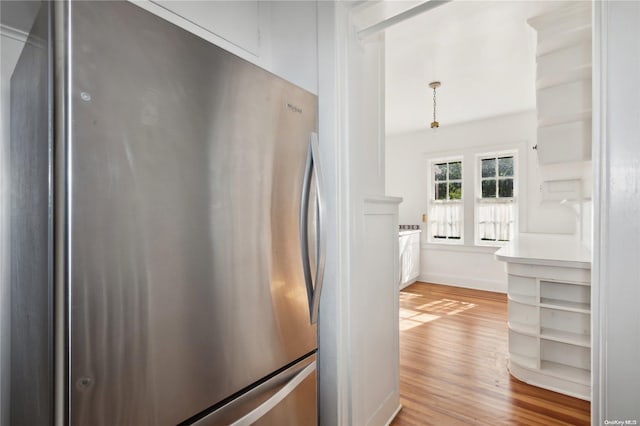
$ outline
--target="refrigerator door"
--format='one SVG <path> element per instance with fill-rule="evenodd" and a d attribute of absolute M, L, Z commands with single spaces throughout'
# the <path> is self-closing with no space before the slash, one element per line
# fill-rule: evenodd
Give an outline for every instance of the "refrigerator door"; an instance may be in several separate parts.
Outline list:
<path fill-rule="evenodd" d="M 11 137 L 7 139 L 8 169 L 0 171 L 0 181 L 5 178 L 9 196 L 10 274 L 10 322 L 11 332 L 9 349 L 10 369 L 2 374 L 9 379 L 9 392 L 4 393 L 6 384 L 2 383 L 3 401 L 7 394 L 10 406 L 8 423 L 12 425 L 52 425 L 54 372 L 52 363 L 54 322 L 52 306 L 53 288 L 51 279 L 53 202 L 49 186 L 52 181 L 52 158 L 53 148 L 50 127 L 52 117 L 50 27 L 50 4 L 42 3 L 11 78 L 10 97 L 10 118 Z M 28 7 L 13 2 L 14 11 L 28 11 Z M 3 321 L 5 313 L 0 309 Z"/>
<path fill-rule="evenodd" d="M 69 183 L 71 402 L 71 423 L 77 425 L 176 425 L 205 410 L 212 410 L 250 388 L 255 382 L 316 351 L 316 325 L 312 324 L 302 264 L 299 216 L 310 133 L 316 130 L 316 97 L 126 2 L 71 2 L 71 121 Z"/>

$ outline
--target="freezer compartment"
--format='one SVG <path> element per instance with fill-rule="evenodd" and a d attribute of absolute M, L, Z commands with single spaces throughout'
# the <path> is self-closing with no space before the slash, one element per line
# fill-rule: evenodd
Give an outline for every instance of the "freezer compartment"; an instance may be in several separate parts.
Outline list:
<path fill-rule="evenodd" d="M 212 412 L 199 417 L 195 422 L 187 421 L 181 425 L 208 426 L 237 425 L 261 425 L 296 426 L 315 425 L 317 417 L 316 408 L 317 393 L 316 360 L 316 354 L 314 353 L 238 397 Z"/>

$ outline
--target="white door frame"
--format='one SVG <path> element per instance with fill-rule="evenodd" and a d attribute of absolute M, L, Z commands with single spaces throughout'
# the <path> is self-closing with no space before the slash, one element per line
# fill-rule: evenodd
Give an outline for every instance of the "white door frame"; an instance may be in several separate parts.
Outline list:
<path fill-rule="evenodd" d="M 599 421 L 603 403 L 602 398 L 605 394 L 601 388 L 606 370 L 603 365 L 605 358 L 602 353 L 601 346 L 602 339 L 606 339 L 606 332 L 603 326 L 604 311 L 601 307 L 602 297 L 602 271 L 605 266 L 602 257 L 603 250 L 601 230 L 602 224 L 606 219 L 606 211 L 603 207 L 607 202 L 607 195 L 603 190 L 603 179 L 607 179 L 606 160 L 604 156 L 606 152 L 605 145 L 604 131 L 606 127 L 606 115 L 603 107 L 606 96 L 606 48 L 605 50 L 607 33 L 606 22 L 606 7 L 605 2 L 597 2 L 593 3 L 592 40 L 592 140 L 593 208 L 592 221 L 593 225 L 592 240 L 591 299 L 591 384 L 592 388 L 591 409 L 591 424 L 597 424 L 595 419 Z"/>
<path fill-rule="evenodd" d="M 606 52 L 607 30 L 607 1 L 593 1 L 593 20 L 592 33 L 593 47 L 592 66 L 593 72 L 592 83 L 593 87 L 592 112 L 593 133 L 592 140 L 593 200 L 592 273 L 591 314 L 592 339 L 591 346 L 592 373 L 591 375 L 592 395 L 591 414 L 592 424 L 597 424 L 595 420 L 600 419 L 601 413 L 606 413 L 606 395 L 603 385 L 606 381 L 606 351 L 601 342 L 607 342 L 606 336 L 605 321 L 607 315 L 605 294 L 601 284 L 604 278 L 603 274 L 606 269 L 606 259 L 603 255 L 605 249 L 602 245 L 601 233 L 603 224 L 607 221 L 607 212 L 605 208 L 608 200 L 603 183 L 607 181 L 608 175 L 606 154 L 607 150 L 606 129 L 606 114 L 605 110 L 607 77 L 606 72 L 607 59 Z M 384 31 L 388 26 L 374 26 L 379 31 Z M 369 29 L 365 29 L 367 35 L 376 34 Z M 408 14 L 404 19 L 409 19 L 417 14 Z M 425 9 L 419 13 L 426 13 L 431 9 Z M 394 20 L 394 25 L 403 20 Z"/>

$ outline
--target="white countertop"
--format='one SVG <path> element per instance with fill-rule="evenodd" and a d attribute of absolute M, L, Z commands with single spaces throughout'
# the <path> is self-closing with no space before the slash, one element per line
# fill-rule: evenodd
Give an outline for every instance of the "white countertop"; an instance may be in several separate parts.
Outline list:
<path fill-rule="evenodd" d="M 591 254 L 590 250 L 578 241 L 575 237 L 562 235 L 548 234 L 530 234 L 522 233 L 517 235 L 515 239 L 497 251 L 494 256 L 499 260 L 507 262 L 551 266 L 567 267 L 587 269 L 591 269 Z"/>

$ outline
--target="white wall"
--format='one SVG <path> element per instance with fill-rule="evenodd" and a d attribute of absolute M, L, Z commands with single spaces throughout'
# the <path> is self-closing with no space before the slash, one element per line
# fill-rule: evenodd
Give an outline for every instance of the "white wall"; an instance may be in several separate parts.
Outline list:
<path fill-rule="evenodd" d="M 464 247 L 426 243 L 426 232 L 423 232 L 423 246 L 421 262 L 421 280 L 432 282 L 493 291 L 506 291 L 506 275 L 503 264 L 493 258 L 494 249 L 474 246 L 473 197 L 476 154 L 515 148 L 518 153 L 518 174 L 519 232 L 563 234 L 574 234 L 577 228 L 576 216 L 571 207 L 554 202 L 542 201 L 540 186 L 543 180 L 576 177 L 586 179 L 585 187 L 591 188 L 589 167 L 583 163 L 569 163 L 561 165 L 538 166 L 536 153 L 532 148 L 536 143 L 537 120 L 535 110 L 510 115 L 451 125 L 443 121 L 442 126 L 435 132 L 425 126 L 425 130 L 405 134 L 387 135 L 386 154 L 386 189 L 388 194 L 402 197 L 404 201 L 400 206 L 400 224 L 420 224 L 422 215 L 428 213 L 427 208 L 429 165 L 430 160 L 453 155 L 463 155 L 463 196 L 465 200 Z"/>
<path fill-rule="evenodd" d="M 640 2 L 609 1 L 595 3 L 594 65 L 602 61 L 601 67 L 594 67 L 594 166 L 596 188 L 594 192 L 594 241 L 592 311 L 594 335 L 592 349 L 593 391 L 592 424 L 606 424 L 605 421 L 623 420 L 640 421 L 640 237 Z"/>

